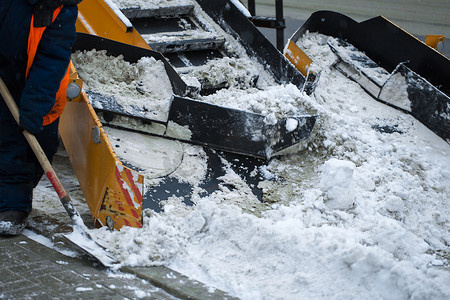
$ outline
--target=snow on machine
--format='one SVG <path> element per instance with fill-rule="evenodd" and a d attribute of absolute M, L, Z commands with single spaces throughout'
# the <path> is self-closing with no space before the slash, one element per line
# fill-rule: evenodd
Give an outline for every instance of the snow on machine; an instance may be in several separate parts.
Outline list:
<path fill-rule="evenodd" d="M 447 142 L 450 142 L 450 60 L 436 50 L 439 42 L 444 40 L 445 36 L 435 35 L 429 35 L 424 43 L 382 16 L 376 17 L 359 23 L 344 15 L 330 11 L 319 11 L 312 14 L 308 20 L 296 31 L 289 41 L 284 51 L 287 58 L 305 75 L 310 72 L 319 77 L 314 70 L 308 70 L 313 62 L 303 51 L 300 39 L 307 32 L 323 34 L 334 38 L 327 41 L 328 45 L 339 58 L 334 67 L 351 79 L 361 85 L 364 90 L 375 99 L 410 114 Z M 383 128 L 379 130 L 395 131 L 395 127 Z"/>

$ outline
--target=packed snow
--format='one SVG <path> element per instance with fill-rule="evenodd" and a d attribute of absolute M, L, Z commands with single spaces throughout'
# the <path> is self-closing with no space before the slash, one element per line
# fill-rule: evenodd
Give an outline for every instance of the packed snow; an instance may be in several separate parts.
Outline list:
<path fill-rule="evenodd" d="M 192 0 L 113 0 L 113 1 L 119 8 L 124 9 L 130 8 L 151 9 L 156 9 L 162 6 L 166 7 L 175 6 L 187 5 L 192 4 Z"/>
<path fill-rule="evenodd" d="M 102 50 L 98 51 L 94 49 L 89 51 L 78 51 L 72 55 L 72 61 L 84 83 L 84 87 L 87 91 L 99 93 L 108 96 L 113 96 L 119 105 L 123 107 L 124 111 L 133 110 L 137 109 L 150 119 L 163 121 L 167 120 L 168 109 L 173 92 L 170 80 L 165 70 L 165 67 L 163 62 L 152 57 L 141 57 L 137 63 L 132 63 L 125 61 L 122 55 L 116 56 L 107 55 L 106 50 Z M 101 104 L 92 103 L 96 106 L 101 106 Z"/>
<path fill-rule="evenodd" d="M 259 202 L 244 180 L 230 168 L 226 169 L 219 189 L 206 197 L 196 188 L 192 197 L 195 206 L 186 206 L 180 198 L 172 197 L 165 204 L 163 213 L 145 210 L 143 229 L 125 227 L 112 233 L 105 228 L 92 230 L 91 234 L 110 250 L 123 266 L 151 266 L 164 265 L 194 279 L 243 299 L 450 299 L 450 248 L 450 146 L 412 117 L 376 101 L 353 82 L 332 67 L 337 58 L 327 43 L 330 37 L 309 32 L 297 43 L 314 61 L 314 69 L 320 69 L 320 79 L 313 95 L 307 96 L 292 85 L 280 86 L 265 85 L 264 90 L 249 88 L 244 92 L 238 89 L 223 90 L 203 98 L 262 113 L 296 113 L 306 108 L 318 111 L 319 119 L 311 138 L 287 154 L 273 159 L 261 170 L 267 179 L 259 185 L 264 191 L 264 203 Z M 201 181 L 206 167 L 206 157 L 201 147 L 177 144 L 179 151 L 169 158 L 171 168 L 176 166 L 171 174 L 195 185 Z M 117 4 L 127 5 L 130 1 L 115 0 Z M 380 128 L 392 128 L 388 133 Z M 169 0 L 159 1 L 171 4 Z"/>
<path fill-rule="evenodd" d="M 148 34 L 142 34 L 142 36 L 146 42 L 150 44 L 159 43 L 166 43 L 176 41 L 184 40 L 205 39 L 212 39 L 216 37 L 213 33 L 205 31 L 201 29 L 185 29 L 184 31 L 178 32 L 167 32 Z M 181 22 L 180 27 L 187 27 L 191 24 L 182 24 Z"/>

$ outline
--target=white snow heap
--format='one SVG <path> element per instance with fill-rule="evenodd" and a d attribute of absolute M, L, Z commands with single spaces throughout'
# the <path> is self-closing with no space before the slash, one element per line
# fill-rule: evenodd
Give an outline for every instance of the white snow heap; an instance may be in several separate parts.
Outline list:
<path fill-rule="evenodd" d="M 124 60 L 123 54 L 116 57 L 107 55 L 106 50 L 97 51 L 96 49 L 88 51 L 78 51 L 72 55 L 72 60 L 84 83 L 86 90 L 106 95 L 113 96 L 118 103 L 123 107 L 124 112 L 138 109 L 150 119 L 163 121 L 167 121 L 168 108 L 173 91 L 171 83 L 165 69 L 164 63 L 152 57 L 143 57 L 136 63 L 130 63 Z"/>
<path fill-rule="evenodd" d="M 333 209 L 348 209 L 352 207 L 355 198 L 352 186 L 353 171 L 355 170 L 355 164 L 350 161 L 345 161 L 332 158 L 324 163 L 322 167 L 322 171 L 320 183 L 320 186 L 329 198 L 330 199 L 326 202 L 327 206 Z"/>

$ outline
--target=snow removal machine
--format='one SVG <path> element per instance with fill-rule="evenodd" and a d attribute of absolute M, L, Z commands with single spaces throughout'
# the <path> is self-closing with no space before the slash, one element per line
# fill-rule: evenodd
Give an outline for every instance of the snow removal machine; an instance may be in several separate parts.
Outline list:
<path fill-rule="evenodd" d="M 112 0 L 86 0 L 79 4 L 79 16 L 76 24 L 78 35 L 73 51 L 70 80 L 81 88 L 79 96 L 68 101 L 60 122 L 61 137 L 96 225 L 118 230 L 123 226 L 141 227 L 143 209 L 148 208 L 158 211 L 162 210 L 161 202 L 173 196 L 183 199 L 184 203 L 192 205 L 191 196 L 195 184 L 176 177 L 177 169 L 186 159 L 186 145 L 201 145 L 207 160 L 206 173 L 195 186 L 207 194 L 219 188 L 225 167 L 232 169 L 247 183 L 252 192 L 263 202 L 263 194 L 257 183 L 264 178 L 259 168 L 279 152 L 307 139 L 313 130 L 317 115 L 309 112 L 279 115 L 271 114 L 272 118 L 262 111 L 245 109 L 227 105 L 226 94 L 222 103 L 214 103 L 209 96 L 224 90 L 245 94 L 247 90 L 257 93 L 260 83 L 266 81 L 276 85 L 292 84 L 309 94 L 314 90 L 315 78 L 303 76 L 254 26 L 230 0 L 206 0 L 171 2 L 166 6 L 156 5 L 143 7 L 133 4 L 120 8 Z"/>
<path fill-rule="evenodd" d="M 312 133 L 317 117 L 315 112 L 308 111 L 298 99 L 290 99 L 293 110 L 281 112 L 274 99 L 264 99 L 275 107 L 269 112 L 257 104 L 258 92 L 268 87 L 292 85 L 307 94 L 313 93 L 320 74 L 310 67 L 313 62 L 302 49 L 301 37 L 308 32 L 316 32 L 335 38 L 328 40 L 328 45 L 340 59 L 333 66 L 356 82 L 375 99 L 410 114 L 446 141 L 450 141 L 450 60 L 434 49 L 442 36 L 431 36 L 423 43 L 385 18 L 378 17 L 359 23 L 337 12 L 321 11 L 314 13 L 288 41 L 283 55 L 251 23 L 254 18 L 246 15 L 229 0 L 215 0 L 167 1 L 166 5 L 148 2 L 120 1 L 120 8 L 113 0 L 86 0 L 80 3 L 77 24 L 78 37 L 74 45 L 70 78 L 80 88 L 80 96 L 68 101 L 60 122 L 61 137 L 96 225 L 118 230 L 123 226 L 142 227 L 143 209 L 161 211 L 164 203 L 174 197 L 189 205 L 194 205 L 193 193 L 203 196 L 222 188 L 233 190 L 233 183 L 224 178 L 228 171 L 234 172 L 258 200 L 264 202 L 264 194 L 258 183 L 266 179 L 263 168 L 271 158 L 305 142 Z M 192 174 L 197 169 L 205 170 L 201 175 Z M 395 132 L 396 127 L 378 129 Z M 203 163 L 196 162 L 195 157 L 203 157 Z"/>
<path fill-rule="evenodd" d="M 329 11 L 319 11 L 312 14 L 308 20 L 297 30 L 288 42 L 284 52 L 287 58 L 306 76 L 309 68 L 313 62 L 302 50 L 301 39 L 306 33 L 318 33 L 335 38 L 327 41 L 328 45 L 339 58 L 334 67 L 346 76 L 360 85 L 370 95 L 376 100 L 410 114 L 443 139 L 450 143 L 450 59 L 437 51 L 438 44 L 446 38 L 442 35 L 428 35 L 424 43 L 384 17 L 380 16 L 361 22 L 356 21 L 340 13 Z M 397 130 L 393 128 L 379 128 L 387 132 Z"/>

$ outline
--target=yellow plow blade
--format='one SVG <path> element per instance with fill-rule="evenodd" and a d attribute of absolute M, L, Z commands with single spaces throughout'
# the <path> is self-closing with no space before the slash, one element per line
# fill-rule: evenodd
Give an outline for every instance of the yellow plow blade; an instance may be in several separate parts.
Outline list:
<path fill-rule="evenodd" d="M 61 137 L 95 223 L 98 227 L 106 225 L 110 228 L 119 229 L 123 226 L 142 227 L 142 207 L 144 178 L 141 174 L 123 165 L 117 157 L 105 132 L 83 88 L 80 95 L 74 99 L 68 101 L 60 120 L 59 128 Z M 137 31 L 124 19 L 117 15 L 115 11 L 104 0 L 86 0 L 79 4 L 79 16 L 76 24 L 77 31 L 96 35 L 148 49 L 150 48 Z M 82 82 L 73 66 L 71 68 L 70 81 L 76 83 L 82 88 Z"/>

